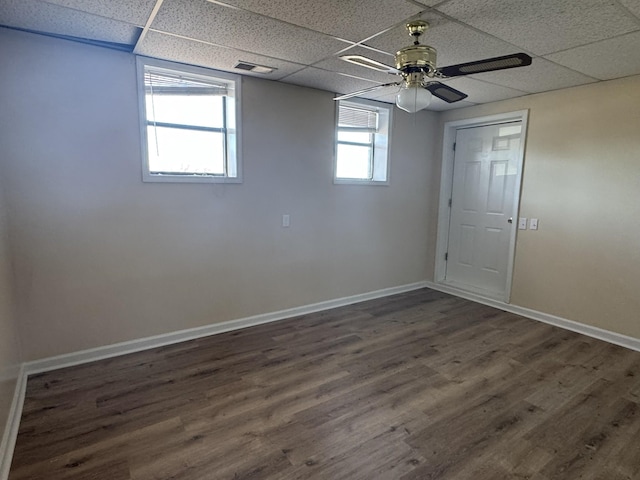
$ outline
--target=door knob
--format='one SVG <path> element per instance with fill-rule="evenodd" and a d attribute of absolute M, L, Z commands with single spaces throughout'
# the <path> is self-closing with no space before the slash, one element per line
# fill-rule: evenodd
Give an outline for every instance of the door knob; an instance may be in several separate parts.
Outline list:
<path fill-rule="evenodd" d="M 511 224 L 513 223 L 513 217 L 511 217 L 508 219 L 508 223 Z"/>

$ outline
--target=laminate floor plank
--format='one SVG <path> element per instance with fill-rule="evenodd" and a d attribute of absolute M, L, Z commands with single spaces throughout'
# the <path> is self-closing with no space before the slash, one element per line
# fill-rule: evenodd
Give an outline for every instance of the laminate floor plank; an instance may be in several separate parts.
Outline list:
<path fill-rule="evenodd" d="M 30 376 L 9 480 L 233 480 L 246 479 L 275 480 L 437 480 L 557 480 L 640 480 L 640 353 L 432 290 L 424 289 L 68 368 Z"/>
<path fill-rule="evenodd" d="M 92 471 L 94 478 L 98 476 L 98 471 L 103 470 L 102 478 L 109 478 L 111 464 L 128 464 L 128 460 L 134 458 L 142 452 L 148 453 L 155 451 L 166 452 L 180 443 L 176 440 L 184 433 L 184 428 L 179 417 L 174 417 L 146 428 L 142 428 L 129 434 L 114 436 L 103 441 L 88 444 L 46 459 L 37 463 L 26 464 L 22 466 L 13 466 L 11 478 L 23 479 L 38 478 L 42 471 L 48 471 L 51 478 L 64 478 L 71 474 L 81 476 L 85 472 Z M 148 441 L 153 438 L 153 442 Z"/>

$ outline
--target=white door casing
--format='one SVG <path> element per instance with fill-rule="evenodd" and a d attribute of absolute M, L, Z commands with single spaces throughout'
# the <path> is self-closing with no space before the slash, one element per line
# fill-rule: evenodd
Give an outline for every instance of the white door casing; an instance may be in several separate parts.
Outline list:
<path fill-rule="evenodd" d="M 505 296 L 510 235 L 513 224 L 513 193 L 517 171 L 516 157 L 519 150 L 521 122 L 508 123 L 467 128 L 457 130 L 450 218 L 448 253 L 445 278 L 446 283 L 484 291 L 491 296 Z"/>
<path fill-rule="evenodd" d="M 527 122 L 527 110 L 506 114 L 446 123 L 445 129 L 443 158 L 435 281 L 463 290 L 505 302 L 509 301 L 515 246 L 522 169 Z"/>

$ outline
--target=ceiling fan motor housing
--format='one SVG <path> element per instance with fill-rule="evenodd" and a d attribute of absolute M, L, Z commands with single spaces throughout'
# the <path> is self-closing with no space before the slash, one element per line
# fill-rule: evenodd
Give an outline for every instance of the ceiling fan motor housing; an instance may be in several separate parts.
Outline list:
<path fill-rule="evenodd" d="M 403 73 L 408 74 L 419 71 L 434 72 L 436 68 L 436 50 L 430 46 L 424 45 L 412 45 L 407 47 L 403 48 L 396 52 L 395 59 L 395 67 Z"/>

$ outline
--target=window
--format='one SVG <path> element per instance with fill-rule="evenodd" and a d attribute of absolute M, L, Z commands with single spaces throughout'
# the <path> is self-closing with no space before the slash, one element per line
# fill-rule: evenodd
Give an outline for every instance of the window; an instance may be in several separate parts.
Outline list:
<path fill-rule="evenodd" d="M 376 102 L 357 99 L 359 100 L 340 101 L 338 105 L 335 163 L 335 183 L 364 184 L 388 184 L 388 153 L 392 106 Z"/>
<path fill-rule="evenodd" d="M 240 182 L 239 153 L 239 142 L 237 124 L 239 108 L 239 76 L 147 58 L 138 57 L 138 73 L 143 159 L 143 180 L 163 182 Z"/>

